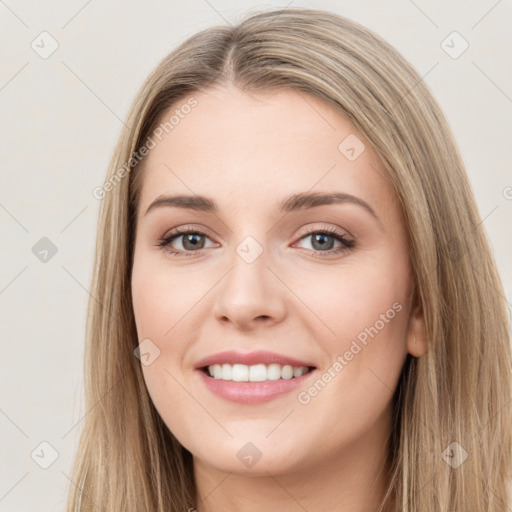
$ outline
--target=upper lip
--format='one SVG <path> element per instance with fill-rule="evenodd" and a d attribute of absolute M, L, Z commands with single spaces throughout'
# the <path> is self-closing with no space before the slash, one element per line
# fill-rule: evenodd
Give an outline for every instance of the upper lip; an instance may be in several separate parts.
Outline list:
<path fill-rule="evenodd" d="M 259 364 L 273 364 L 288 365 L 296 367 L 315 367 L 311 363 L 299 360 L 295 358 L 280 354 L 267 351 L 256 351 L 245 353 L 239 352 L 235 350 L 230 350 L 211 355 L 201 360 L 194 366 L 197 370 L 215 364 L 243 364 L 249 366 Z"/>

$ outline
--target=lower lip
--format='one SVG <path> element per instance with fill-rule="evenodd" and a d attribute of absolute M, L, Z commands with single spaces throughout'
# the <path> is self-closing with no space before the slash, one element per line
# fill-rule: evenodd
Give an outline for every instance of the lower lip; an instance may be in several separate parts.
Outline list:
<path fill-rule="evenodd" d="M 271 400 L 279 396 L 290 392 L 296 389 L 304 383 L 306 379 L 309 379 L 316 370 L 312 370 L 306 374 L 296 378 L 288 379 L 280 379 L 272 381 L 254 382 L 247 382 L 227 381 L 210 377 L 202 370 L 196 370 L 200 375 L 200 377 L 208 389 L 216 395 L 226 400 L 237 403 L 250 405 L 263 403 Z"/>

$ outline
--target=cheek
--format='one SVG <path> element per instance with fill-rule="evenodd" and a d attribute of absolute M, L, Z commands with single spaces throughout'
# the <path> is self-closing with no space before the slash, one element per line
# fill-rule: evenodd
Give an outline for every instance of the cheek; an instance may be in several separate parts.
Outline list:
<path fill-rule="evenodd" d="M 326 363 L 316 381 L 302 391 L 298 398 L 303 407 L 302 413 L 309 418 L 314 417 L 335 439 L 342 439 L 348 443 L 377 422 L 388 409 L 402 369 L 406 354 L 406 337 L 408 322 L 408 277 L 406 265 L 391 265 L 392 258 L 381 254 L 382 258 L 374 260 L 372 264 L 359 260 L 357 264 L 349 265 L 331 272 L 329 278 L 304 281 L 301 295 L 314 311 L 315 315 L 307 328 L 317 333 L 315 341 L 324 354 Z"/>
<path fill-rule="evenodd" d="M 197 318 L 197 312 L 201 310 L 201 302 L 208 290 L 207 283 L 198 276 L 194 277 L 188 269 L 169 269 L 169 264 L 164 258 L 156 258 L 142 251 L 135 253 L 131 284 L 133 309 L 139 343 L 147 343 L 152 356 L 150 365 L 141 363 L 145 382 L 154 405 L 171 430 L 181 432 L 183 427 L 181 418 L 187 417 L 192 422 L 196 414 L 201 418 L 201 408 L 193 409 L 194 402 L 187 392 L 188 384 L 183 377 L 183 362 L 191 341 L 199 336 L 194 330 L 200 328 L 201 321 Z"/>
<path fill-rule="evenodd" d="M 163 340 L 170 339 L 190 307 L 200 299 L 200 289 L 194 285 L 194 278 L 179 271 L 169 269 L 169 265 L 165 265 L 165 260 L 161 258 L 155 258 L 152 254 L 147 255 L 141 249 L 140 254 L 135 253 L 131 284 L 133 308 L 139 341 L 145 338 L 153 338 Z"/>
<path fill-rule="evenodd" d="M 333 362 L 342 357 L 342 372 L 355 383 L 363 378 L 380 379 L 391 388 L 395 385 L 407 351 L 406 343 L 409 309 L 409 274 L 407 262 L 403 254 L 389 250 L 359 258 L 351 263 L 324 271 L 301 281 L 296 294 L 303 298 L 313 313 L 308 328 L 317 332 L 316 341 L 326 354 L 328 360 Z M 348 385 L 346 380 L 342 386 Z"/>
<path fill-rule="evenodd" d="M 132 296 L 134 315 L 139 343 L 146 343 L 152 356 L 149 364 L 144 364 L 144 358 L 141 362 L 141 368 L 148 392 L 154 406 L 170 430 L 179 433 L 183 436 L 182 418 L 194 416 L 190 406 L 190 398 L 179 383 L 183 381 L 179 372 L 186 348 L 186 340 L 181 330 L 186 323 L 186 315 L 185 305 L 190 303 L 186 295 L 191 293 L 179 283 L 174 275 L 172 281 L 167 274 L 158 269 L 158 265 L 151 264 L 146 260 L 135 258 L 132 279 Z"/>

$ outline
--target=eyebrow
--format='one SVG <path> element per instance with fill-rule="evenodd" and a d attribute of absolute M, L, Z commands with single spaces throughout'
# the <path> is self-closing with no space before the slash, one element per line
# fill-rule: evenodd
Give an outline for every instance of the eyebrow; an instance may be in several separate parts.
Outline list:
<path fill-rule="evenodd" d="M 358 197 L 349 194 L 338 192 L 325 193 L 317 192 L 304 192 L 289 196 L 279 203 L 278 208 L 281 213 L 287 213 L 325 205 L 350 203 L 362 207 L 376 219 L 379 220 L 378 216 L 368 203 Z M 217 203 L 213 200 L 204 196 L 196 195 L 177 195 L 173 196 L 163 195 L 158 197 L 150 204 L 145 213 L 146 215 L 152 210 L 158 207 L 172 207 L 203 212 L 208 213 L 217 214 L 219 210 Z"/>

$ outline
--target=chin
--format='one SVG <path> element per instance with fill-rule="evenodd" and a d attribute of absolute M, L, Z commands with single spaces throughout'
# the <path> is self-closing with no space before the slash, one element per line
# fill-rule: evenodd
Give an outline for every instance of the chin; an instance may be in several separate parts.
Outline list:
<path fill-rule="evenodd" d="M 217 440 L 213 440 L 208 444 L 202 441 L 198 450 L 187 448 L 193 454 L 194 462 L 213 467 L 222 472 L 233 473 L 242 475 L 261 476 L 275 475 L 295 471 L 302 465 L 306 454 L 297 452 L 297 442 L 287 446 L 263 437 L 254 437 L 252 442 L 250 435 L 246 435 L 242 438 L 231 438 L 222 443 Z M 205 446 L 212 447 L 205 451 Z M 300 442 L 302 449 L 305 446 Z"/>
<path fill-rule="evenodd" d="M 244 462 L 232 456 L 232 453 L 219 454 L 219 458 L 212 458 L 211 453 L 208 455 L 208 459 L 193 455 L 195 465 L 200 461 L 204 464 L 225 473 L 231 473 L 246 476 L 260 477 L 261 476 L 268 477 L 269 473 L 274 476 L 281 474 L 285 474 L 297 470 L 297 464 L 292 461 L 283 455 L 262 452 L 261 458 L 258 460 Z"/>

